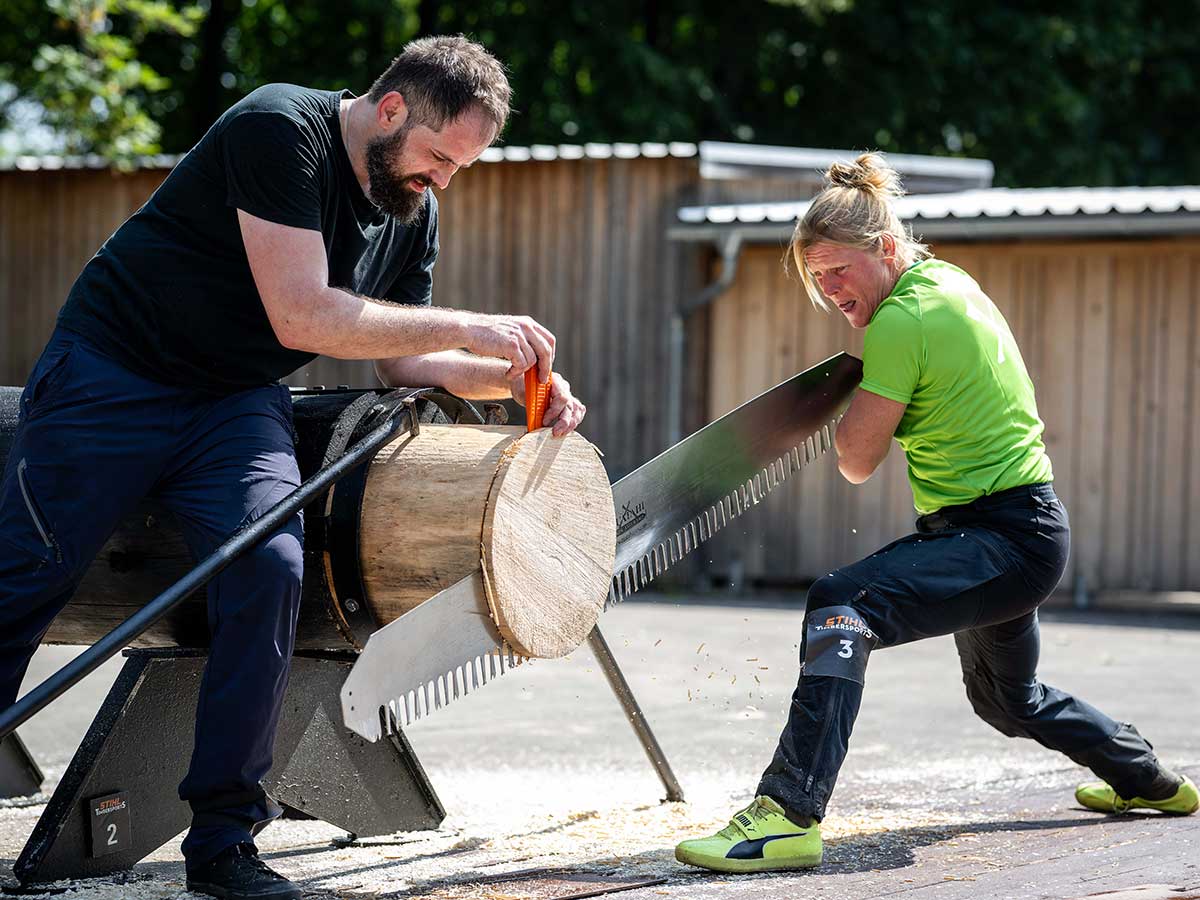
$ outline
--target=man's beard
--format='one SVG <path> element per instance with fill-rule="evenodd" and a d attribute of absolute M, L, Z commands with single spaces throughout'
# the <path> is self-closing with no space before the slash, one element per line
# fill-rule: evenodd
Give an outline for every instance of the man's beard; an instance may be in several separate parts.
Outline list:
<path fill-rule="evenodd" d="M 417 193 L 407 186 L 413 179 L 429 187 L 430 181 L 418 174 L 406 174 L 398 176 L 393 173 L 402 153 L 406 141 L 408 128 L 404 127 L 391 137 L 376 137 L 367 142 L 366 161 L 369 184 L 369 199 L 378 207 L 398 220 L 401 224 L 410 225 L 417 221 L 425 207 L 426 199 L 423 193 Z"/>

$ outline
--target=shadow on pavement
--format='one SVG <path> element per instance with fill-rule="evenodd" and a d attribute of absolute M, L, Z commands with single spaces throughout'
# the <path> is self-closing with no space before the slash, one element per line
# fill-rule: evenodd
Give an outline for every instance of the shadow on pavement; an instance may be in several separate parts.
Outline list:
<path fill-rule="evenodd" d="M 846 873 L 854 873 L 882 869 L 902 868 L 914 864 L 914 850 L 963 836 L 1012 832 L 1049 830 L 1100 825 L 1110 820 L 1105 816 L 1089 814 L 1080 817 L 1036 820 L 1014 820 L 900 828 L 892 831 L 871 833 L 826 841 L 823 865 L 815 873 L 833 874 L 831 870 Z"/>
<path fill-rule="evenodd" d="M 697 883 L 712 879 L 741 881 L 784 874 L 792 877 L 848 874 L 903 868 L 915 864 L 914 850 L 963 836 L 995 833 L 1050 830 L 1102 824 L 1107 820 L 1104 816 L 1087 815 L 1078 817 L 1040 820 L 1018 820 L 906 828 L 831 840 L 826 843 L 824 863 L 817 869 L 747 875 L 707 872 L 673 863 L 673 845 L 623 858 L 621 867 L 582 864 L 564 868 L 574 871 L 606 874 L 625 874 L 651 868 L 669 877 L 669 884 Z M 361 895 L 343 890 L 339 895 L 348 899 L 358 896 L 392 900 L 413 900 L 417 898 L 460 897 L 463 889 L 496 877 L 494 872 L 476 871 L 458 873 L 450 878 L 433 880 L 391 893 L 366 893 Z M 674 872 L 662 873 L 663 864 L 679 866 Z M 419 857 L 425 860 L 456 851 L 447 851 Z M 362 872 L 382 866 L 370 866 L 355 871 Z M 339 877 L 352 873 L 338 872 Z"/>

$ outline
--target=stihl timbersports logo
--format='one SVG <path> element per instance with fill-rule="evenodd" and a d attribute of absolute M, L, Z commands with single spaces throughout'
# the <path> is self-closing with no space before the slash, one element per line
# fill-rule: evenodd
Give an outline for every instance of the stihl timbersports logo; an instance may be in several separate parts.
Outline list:
<path fill-rule="evenodd" d="M 645 519 L 645 504 L 640 502 L 635 504 L 624 504 L 621 512 L 617 518 L 617 538 L 630 530 Z"/>
<path fill-rule="evenodd" d="M 828 616 L 824 623 L 814 627 L 818 631 L 834 629 L 855 632 L 872 639 L 876 638 L 863 618 L 855 616 L 840 615 Z"/>
<path fill-rule="evenodd" d="M 96 816 L 100 816 L 116 812 L 126 808 L 127 804 L 125 800 L 119 796 L 114 796 L 103 800 L 98 803 L 93 811 Z"/>

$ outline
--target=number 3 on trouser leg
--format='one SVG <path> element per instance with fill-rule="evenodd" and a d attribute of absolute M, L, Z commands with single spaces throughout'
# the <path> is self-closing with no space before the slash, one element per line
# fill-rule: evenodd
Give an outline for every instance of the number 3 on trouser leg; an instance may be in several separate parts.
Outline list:
<path fill-rule="evenodd" d="M 869 652 L 878 644 L 878 639 L 862 616 L 850 606 L 831 606 L 817 609 L 809 616 L 806 632 L 806 650 L 804 662 L 804 675 L 845 678 L 862 686 Z"/>

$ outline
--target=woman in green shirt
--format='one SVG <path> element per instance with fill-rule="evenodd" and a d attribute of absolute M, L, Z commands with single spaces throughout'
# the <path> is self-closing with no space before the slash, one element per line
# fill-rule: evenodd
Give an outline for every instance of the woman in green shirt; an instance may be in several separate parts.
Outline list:
<path fill-rule="evenodd" d="M 827 183 L 796 228 L 790 249 L 813 305 L 826 310 L 833 304 L 864 337 L 863 380 L 836 432 L 839 471 L 853 484 L 864 482 L 886 457 L 893 436 L 906 453 L 918 531 L 816 581 L 808 592 L 800 678 L 780 742 L 751 803 L 714 836 L 680 843 L 675 854 L 682 862 L 722 871 L 757 871 L 814 866 L 821 861 L 820 823 L 836 781 L 862 697 L 864 673 L 870 651 L 936 635 L 954 634 L 968 696 L 976 714 L 1005 735 L 1031 738 L 1092 770 L 1103 781 L 1079 786 L 1075 796 L 1084 806 L 1114 813 L 1137 807 L 1191 813 L 1200 806 L 1196 785 L 1164 768 L 1133 725 L 1116 722 L 1088 704 L 1038 680 L 1039 633 L 1036 610 L 1061 579 L 1070 548 L 1067 513 L 1051 488 L 1052 470 L 1029 377 L 1007 322 L 974 280 L 961 269 L 932 257 L 895 215 L 899 179 L 878 155 L 864 154 L 852 164 L 834 164 Z"/>

